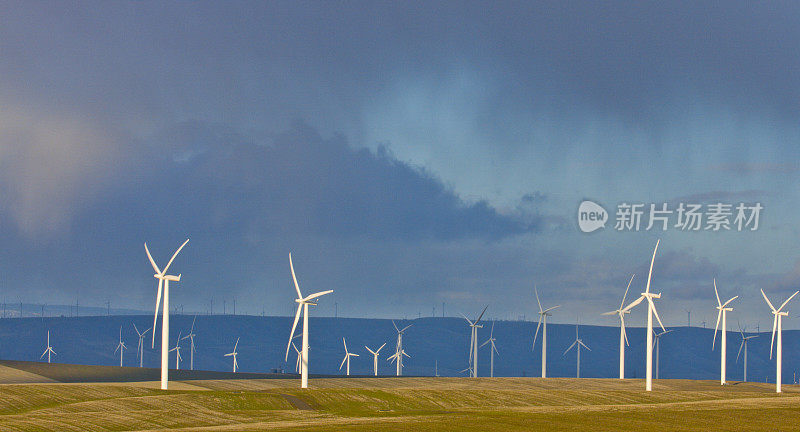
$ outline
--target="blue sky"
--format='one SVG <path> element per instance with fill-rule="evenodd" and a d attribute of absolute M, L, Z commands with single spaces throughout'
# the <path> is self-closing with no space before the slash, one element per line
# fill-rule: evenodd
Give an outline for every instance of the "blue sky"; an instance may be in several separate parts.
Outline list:
<path fill-rule="evenodd" d="M 318 307 L 320 314 L 332 314 L 335 301 L 342 315 L 387 317 L 437 313 L 477 312 L 488 302 L 490 315 L 502 318 L 534 317 L 533 285 L 537 283 L 548 303 L 563 304 L 558 322 L 610 323 L 598 314 L 617 305 L 631 272 L 637 274 L 632 287 L 642 290 L 648 259 L 657 238 L 663 238 L 652 283 L 664 294 L 661 309 L 666 324 L 686 324 L 685 308 L 693 310 L 693 322 L 715 319 L 712 279 L 716 277 L 723 296 L 742 295 L 728 322 L 767 326 L 772 318 L 757 289 L 763 288 L 777 300 L 800 286 L 800 268 L 795 250 L 800 154 L 800 53 L 797 49 L 799 9 L 797 3 L 703 2 L 498 2 L 490 7 L 480 2 L 228 2 L 18 3 L 0 5 L 0 196 L 0 294 L 10 301 L 101 304 L 152 309 L 155 286 L 142 246 L 146 240 L 161 261 L 187 237 L 192 239 L 174 266 L 184 276 L 171 301 L 197 311 L 235 299 L 241 312 L 289 314 L 293 307 L 286 254 L 292 250 L 303 290 L 335 289 L 336 293 Z M 613 213 L 619 203 L 760 203 L 765 206 L 756 232 L 618 232 L 610 228 L 587 235 L 576 228 L 577 206 L 584 198 L 596 201 Z"/>

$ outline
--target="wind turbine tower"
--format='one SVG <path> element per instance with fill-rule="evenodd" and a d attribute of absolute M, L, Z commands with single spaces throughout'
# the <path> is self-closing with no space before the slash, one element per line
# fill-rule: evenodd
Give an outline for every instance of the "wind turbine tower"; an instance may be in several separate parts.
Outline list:
<path fill-rule="evenodd" d="M 743 381 L 747 383 L 747 344 L 750 339 L 758 337 L 758 335 L 745 336 L 744 330 L 740 328 L 740 332 L 742 339 L 739 350 L 737 354 L 737 358 L 736 361 L 738 362 L 739 357 L 742 353 L 742 350 L 744 350 L 743 364 L 744 368 L 743 375 Z"/>
<path fill-rule="evenodd" d="M 350 358 L 353 357 L 359 356 L 358 354 L 350 353 L 347 349 L 346 342 L 345 338 L 343 338 L 343 342 L 345 351 L 345 356 L 340 366 L 339 370 L 343 369 L 342 368 L 345 364 L 345 362 L 347 366 L 346 369 L 346 375 L 349 376 L 350 374 Z"/>
<path fill-rule="evenodd" d="M 565 351 L 563 355 L 567 355 L 565 354 L 574 347 L 576 347 L 577 353 L 577 362 L 576 377 L 580 379 L 580 352 L 581 346 L 585 348 L 590 351 L 592 350 L 589 347 L 585 345 L 578 335 L 578 325 L 576 325 L 576 339 Z"/>
<path fill-rule="evenodd" d="M 496 348 L 495 343 L 496 339 L 493 336 L 494 321 L 493 320 L 490 334 L 490 338 L 481 345 L 480 348 L 490 343 L 490 377 L 494 377 L 494 356 L 496 352 L 499 356 L 499 353 Z"/>
<path fill-rule="evenodd" d="M 374 363 L 373 367 L 374 371 L 374 376 L 378 376 L 378 358 L 380 350 L 387 344 L 383 343 L 378 349 L 374 351 L 368 347 L 366 345 L 365 347 L 373 356 Z"/>
<path fill-rule="evenodd" d="M 487 305 L 476 320 L 472 322 L 462 314 L 462 316 L 468 323 L 471 328 L 469 363 L 471 372 L 470 377 L 478 377 L 478 341 L 477 332 L 478 328 L 482 328 L 483 326 L 478 324 L 482 317 L 489 305 Z"/>

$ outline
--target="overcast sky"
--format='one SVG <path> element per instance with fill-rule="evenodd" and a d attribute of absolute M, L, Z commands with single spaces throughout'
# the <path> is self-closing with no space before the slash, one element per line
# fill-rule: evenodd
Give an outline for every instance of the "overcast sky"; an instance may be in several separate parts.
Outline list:
<path fill-rule="evenodd" d="M 334 289 L 314 314 L 351 316 L 396 317 L 437 314 L 476 313 L 489 303 L 489 317 L 535 319 L 534 284 L 546 305 L 562 304 L 554 321 L 615 324 L 598 313 L 618 307 L 630 274 L 635 273 L 631 296 L 643 291 L 652 248 L 662 238 L 652 281 L 665 325 L 685 325 L 689 308 L 694 323 L 716 319 L 713 277 L 725 299 L 740 294 L 728 323 L 768 328 L 772 318 L 758 288 L 779 302 L 800 287 L 800 261 L 797 253 L 800 167 L 800 6 L 795 2 L 374 2 L 5 2 L 0 10 L 0 296 L 15 302 L 74 303 L 153 309 L 156 284 L 142 246 L 146 240 L 157 261 L 164 262 L 186 237 L 192 239 L 172 267 L 183 279 L 173 286 L 171 303 L 202 312 L 236 298 L 238 312 L 289 315 L 294 307 L 287 266 L 291 250 L 303 293 Z M 620 203 L 667 204 L 674 210 L 681 203 L 762 204 L 758 229 L 689 232 L 678 228 L 626 231 L 613 229 Z M 578 230 L 577 208 L 584 198 L 603 205 L 612 221 L 589 235 Z M 630 321 L 643 322 L 643 308 Z"/>

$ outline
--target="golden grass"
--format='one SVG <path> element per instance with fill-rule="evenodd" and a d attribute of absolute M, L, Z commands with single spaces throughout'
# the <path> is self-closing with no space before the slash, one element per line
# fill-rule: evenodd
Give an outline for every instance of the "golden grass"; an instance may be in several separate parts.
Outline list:
<path fill-rule="evenodd" d="M 0 385 L 0 431 L 172 431 L 327 430 L 380 431 L 392 430 L 439 431 L 580 430 L 627 430 L 640 432 L 651 430 L 743 430 L 754 431 L 793 430 L 800 417 L 800 390 L 795 386 L 785 386 L 782 395 L 774 394 L 774 386 L 760 383 L 740 383 L 723 387 L 712 381 L 664 380 L 655 382 L 653 393 L 645 392 L 643 380 L 506 378 L 342 378 L 338 379 L 311 379 L 311 389 L 299 390 L 297 380 L 213 380 L 171 384 L 174 389 L 164 392 L 153 388 L 153 383 Z M 283 395 L 296 396 L 317 410 L 298 411 Z"/>

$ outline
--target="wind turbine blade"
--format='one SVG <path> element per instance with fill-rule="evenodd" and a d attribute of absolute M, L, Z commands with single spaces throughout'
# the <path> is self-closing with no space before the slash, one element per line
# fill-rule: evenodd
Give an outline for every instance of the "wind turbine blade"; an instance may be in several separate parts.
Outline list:
<path fill-rule="evenodd" d="M 189 239 L 187 239 L 176 251 L 171 258 L 165 267 L 162 274 L 166 274 L 168 269 L 169 268 L 176 257 L 182 249 L 189 241 Z"/>
<path fill-rule="evenodd" d="M 773 347 L 774 343 L 775 335 L 777 329 L 777 325 L 778 315 L 774 314 L 773 328 L 772 333 L 770 349 L 770 360 L 772 357 Z"/>
<path fill-rule="evenodd" d="M 717 320 L 715 325 L 714 336 L 712 342 L 712 351 L 715 345 L 715 340 L 718 328 L 723 310 L 721 309 L 719 309 Z M 725 330 L 724 328 L 723 331 Z"/>
<path fill-rule="evenodd" d="M 391 321 L 396 331 L 399 333 L 400 331 L 396 325 L 393 319 L 392 321 Z"/>
<path fill-rule="evenodd" d="M 725 307 L 734 300 L 738 298 L 738 295 L 737 295 L 727 301 L 723 304 L 722 305 L 723 309 Z"/>
<path fill-rule="evenodd" d="M 644 298 L 645 297 L 641 296 L 627 306 L 621 311 L 626 312 L 630 310 L 634 307 L 641 303 L 644 299 Z"/>
<path fill-rule="evenodd" d="M 486 344 L 490 343 L 491 340 L 488 340 L 483 343 L 484 344 L 479 345 L 479 348 L 481 348 L 485 346 Z"/>
<path fill-rule="evenodd" d="M 591 349 L 581 341 L 578 341 L 579 344 L 588 350 L 591 351 Z"/>
<path fill-rule="evenodd" d="M 239 339 L 237 336 L 237 342 L 236 340 L 235 346 L 233 352 L 236 352 L 237 350 Z"/>
<path fill-rule="evenodd" d="M 602 315 L 613 315 L 618 313 L 618 312 L 616 309 L 615 311 L 611 311 L 600 314 Z"/>
<path fill-rule="evenodd" d="M 376 355 L 376 352 L 371 350 L 370 348 L 365 345 L 365 347 L 371 354 Z"/>
<path fill-rule="evenodd" d="M 539 321 L 536 328 L 535 335 L 533 341 L 532 348 L 532 352 L 535 348 L 535 342 L 536 342 L 539 330 L 542 323 L 542 316 L 540 313 Z"/>
<path fill-rule="evenodd" d="M 493 320 L 492 325 L 490 332 L 490 339 L 494 338 L 493 337 L 493 330 L 495 323 Z"/>
<path fill-rule="evenodd" d="M 715 294 L 718 304 L 718 306 L 722 307 L 722 304 L 719 297 L 718 292 L 715 281 L 715 277 L 713 280 L 714 290 L 715 290 Z"/>
<path fill-rule="evenodd" d="M 745 343 L 746 339 L 744 338 L 743 338 L 739 349 L 737 354 L 736 361 L 738 364 L 738 360 Z"/>
<path fill-rule="evenodd" d="M 577 339 L 576 341 L 572 343 L 562 355 L 562 356 L 564 355 L 574 347 L 578 342 Z"/>
<path fill-rule="evenodd" d="M 654 261 L 656 254 L 660 241 L 658 238 L 657 242 L 656 246 L 655 246 L 649 270 L 647 282 L 646 287 L 646 293 L 649 293 L 652 272 Z"/>
<path fill-rule="evenodd" d="M 288 361 L 288 358 L 289 348 L 292 343 L 292 339 L 294 338 L 294 333 L 296 329 L 297 324 L 299 320 L 303 305 L 302 304 L 298 304 L 297 312 L 296 313 L 293 324 L 292 329 L 290 333 L 289 343 L 287 343 L 287 348 L 286 352 L 285 361 Z"/>
<path fill-rule="evenodd" d="M 403 332 L 412 326 L 414 325 L 412 324 L 411 324 L 398 331 L 402 333 Z"/>
<path fill-rule="evenodd" d="M 189 333 L 192 334 L 193 334 L 193 332 L 196 320 L 197 315 L 195 315 L 193 319 L 192 325 Z"/>
<path fill-rule="evenodd" d="M 386 344 L 387 343 L 383 343 L 377 350 L 376 353 L 379 352 L 380 352 L 380 351 Z"/>
<path fill-rule="evenodd" d="M 402 351 L 402 355 L 404 355 L 409 358 L 411 358 L 410 354 L 409 356 L 405 351 Z"/>
<path fill-rule="evenodd" d="M 358 354 L 350 353 L 348 353 L 349 356 L 353 356 L 357 357 L 361 355 Z"/>
<path fill-rule="evenodd" d="M 635 274 L 632 274 L 632 275 L 626 288 L 620 307 L 620 309 L 622 309 L 624 305 L 627 295 L 629 289 L 633 279 L 634 279 Z"/>
<path fill-rule="evenodd" d="M 289 256 L 290 269 L 294 284 L 295 287 L 298 295 L 298 299 L 303 299 L 303 297 L 300 291 L 299 287 L 293 267 L 291 252 L 290 251 Z"/>
<path fill-rule="evenodd" d="M 137 334 L 137 335 L 141 337 L 142 334 L 138 331 L 138 329 L 135 324 L 134 322 L 133 325 Z"/>
<path fill-rule="evenodd" d="M 463 313 L 459 313 L 469 324 L 471 327 L 473 324 L 473 322 L 468 319 Z M 398 331 L 399 333 L 399 330 Z"/>
<path fill-rule="evenodd" d="M 550 311 L 560 307 L 560 305 L 555 305 L 557 306 L 554 306 L 544 310 L 543 312 L 546 313 Z"/>
<path fill-rule="evenodd" d="M 485 312 L 488 307 L 488 304 L 483 310 L 475 322 L 476 325 L 481 319 Z"/>
<path fill-rule="evenodd" d="M 346 345 L 346 341 L 344 337 L 343 336 L 343 341 L 345 352 L 348 353 L 347 347 Z"/>
<path fill-rule="evenodd" d="M 630 346 L 629 345 L 627 337 L 627 334 L 624 321 L 624 315 L 620 315 L 622 331 L 626 346 Z"/>
<path fill-rule="evenodd" d="M 661 321 L 656 309 L 654 303 L 650 297 L 647 297 L 648 301 L 652 307 L 653 313 L 662 329 L 662 330 L 666 331 L 666 330 L 663 325 L 662 321 Z"/>
<path fill-rule="evenodd" d="M 151 348 L 154 348 L 155 334 L 155 330 L 157 327 L 157 321 L 158 311 L 160 304 L 161 300 L 162 290 L 163 279 L 159 278 L 158 288 L 157 293 L 157 302 L 154 315 L 153 333 L 152 338 Z"/>
<path fill-rule="evenodd" d="M 302 300 L 306 301 L 309 301 L 322 296 L 333 292 L 333 290 L 325 290 L 327 291 L 318 292 L 310 295 L 304 299 Z"/>
<path fill-rule="evenodd" d="M 800 293 L 800 291 L 797 291 L 793 294 L 784 302 L 783 303 L 778 310 L 779 311 L 781 311 L 786 304 L 794 297 L 799 293 Z"/>
<path fill-rule="evenodd" d="M 47 353 L 47 351 L 48 353 L 47 348 L 40 357 L 41 360 Z"/>
<path fill-rule="evenodd" d="M 765 300 L 771 309 L 772 311 L 776 311 L 776 310 L 770 301 L 767 297 L 762 288 L 761 291 L 761 292 Z"/>
<path fill-rule="evenodd" d="M 535 284 L 535 293 L 540 314 L 543 310 L 539 299 L 538 293 L 538 291 L 537 289 Z"/>
<path fill-rule="evenodd" d="M 347 353 L 344 357 L 344 358 L 341 363 L 340 366 L 339 370 L 341 370 L 348 358 L 348 357 Z"/>
<path fill-rule="evenodd" d="M 146 252 L 146 253 L 151 264 L 154 269 L 155 273 L 160 274 L 162 273 L 154 261 L 147 246 L 146 242 L 145 241 L 144 245 Z"/>

